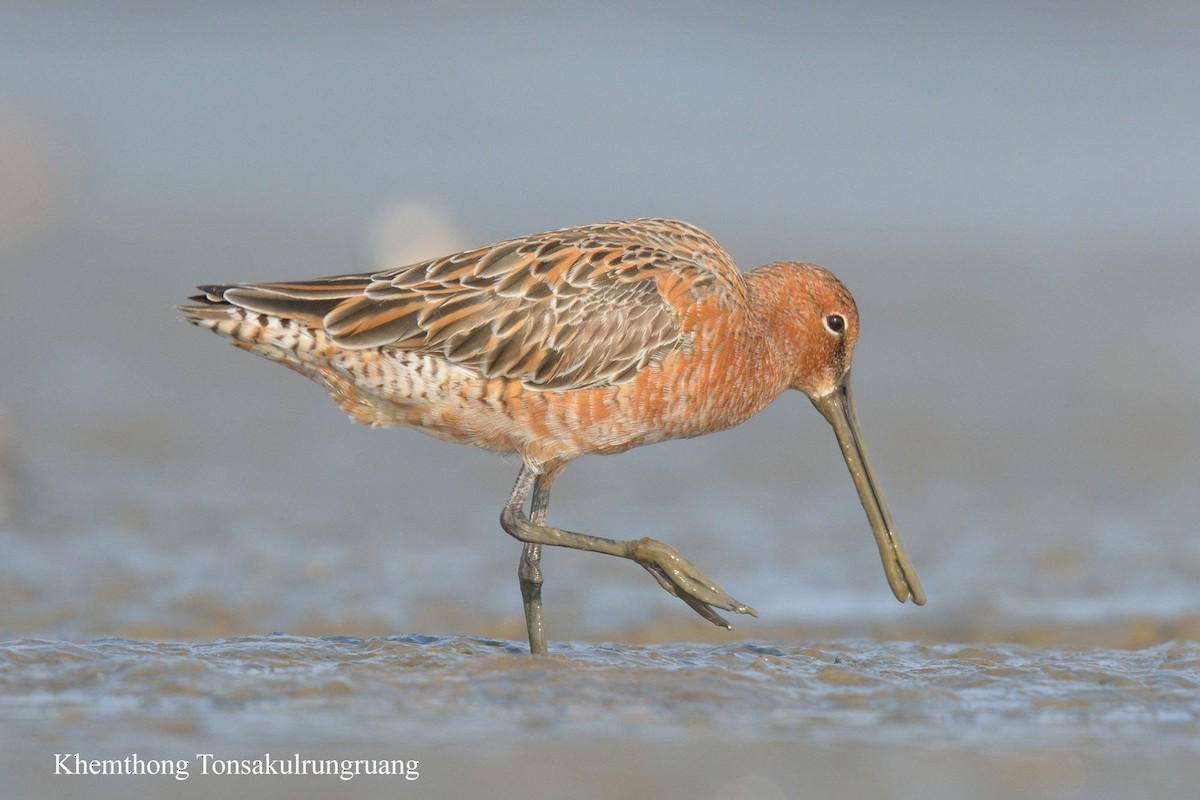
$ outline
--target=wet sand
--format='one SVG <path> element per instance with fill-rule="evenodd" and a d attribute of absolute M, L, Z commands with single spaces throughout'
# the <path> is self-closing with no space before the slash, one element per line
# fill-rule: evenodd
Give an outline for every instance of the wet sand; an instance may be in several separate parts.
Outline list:
<path fill-rule="evenodd" d="M 159 643 L 112 639 L 76 644 L 23 639 L 0 646 L 3 710 L 9 741 L 3 770 L 31 792 L 69 796 L 208 796 L 235 788 L 266 796 L 320 796 L 324 793 L 529 796 L 610 796 L 791 797 L 801 788 L 828 797 L 885 789 L 891 797 L 995 796 L 1032 791 L 1057 796 L 1189 796 L 1200 748 L 1200 645 L 1175 642 L 1137 651 L 854 641 L 643 646 L 584 644 L 556 646 L 549 658 L 529 659 L 514 642 L 467 637 L 309 638 L 276 635 L 230 638 L 208 643 Z M 416 779 L 374 776 L 240 779 L 202 768 L 197 754 L 210 752 L 216 760 L 293 757 L 416 760 Z M 54 753 L 78 753 L 85 759 L 123 758 L 136 751 L 143 760 L 186 760 L 186 782 L 163 776 L 50 777 Z"/>

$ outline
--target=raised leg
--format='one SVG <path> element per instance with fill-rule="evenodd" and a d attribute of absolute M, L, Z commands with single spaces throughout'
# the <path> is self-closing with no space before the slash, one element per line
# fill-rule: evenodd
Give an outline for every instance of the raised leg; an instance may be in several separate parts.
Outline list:
<path fill-rule="evenodd" d="M 518 572 L 529 638 L 531 655 L 548 653 L 541 598 L 543 581 L 540 568 L 541 544 L 524 543 Z M 545 467 L 534 483 L 530 522 L 537 525 L 543 525 L 548 508 L 550 491 L 555 477 L 563 465 L 556 463 Z"/>
<path fill-rule="evenodd" d="M 532 578 L 535 571 L 540 579 L 537 563 L 541 551 L 530 557 L 529 582 L 525 577 L 526 554 L 531 552 L 529 546 L 551 545 L 611 555 L 636 561 L 651 574 L 666 591 L 682 600 L 701 616 L 714 624 L 728 628 L 733 627 L 713 609 L 719 609 L 758 616 L 754 609 L 736 601 L 669 545 L 650 538 L 622 541 L 573 532 L 544 525 L 544 514 L 549 490 L 546 486 L 541 519 L 528 517 L 523 509 L 531 491 L 539 481 L 540 466 L 526 464 L 522 468 L 510 497 L 501 515 L 501 524 L 504 530 L 527 545 L 522 560 L 522 592 L 525 597 L 527 585 L 533 593 L 535 585 L 539 601 L 534 607 L 526 600 L 527 623 L 532 607 L 540 617 L 540 581 Z M 530 623 L 531 651 L 535 646 L 535 628 Z M 541 641 L 544 648 L 544 628 L 540 628 Z M 534 511 L 536 515 L 538 503 L 535 495 Z M 557 472 L 561 465 L 556 465 L 552 472 Z"/>

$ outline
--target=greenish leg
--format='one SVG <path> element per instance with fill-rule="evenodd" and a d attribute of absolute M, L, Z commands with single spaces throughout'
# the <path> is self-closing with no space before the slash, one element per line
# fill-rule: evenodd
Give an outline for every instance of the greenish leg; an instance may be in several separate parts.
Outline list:
<path fill-rule="evenodd" d="M 523 546 L 518 572 L 528 632 L 531 655 L 548 654 L 542 604 L 542 574 L 540 569 L 541 545 L 527 542 Z M 531 523 L 539 526 L 544 523 L 549 503 L 551 485 L 562 466 L 556 464 L 542 472 L 536 479 L 533 490 L 532 508 L 529 518 Z"/>
<path fill-rule="evenodd" d="M 709 579 L 671 546 L 651 538 L 623 541 L 588 535 L 551 527 L 544 524 L 544 515 L 548 506 L 550 485 L 565 463 L 555 462 L 548 465 L 524 464 L 501 516 L 501 525 L 506 532 L 525 544 L 519 569 L 519 573 L 532 654 L 543 654 L 547 652 L 541 602 L 540 550 L 542 545 L 558 546 L 632 559 L 647 570 L 666 591 L 682 600 L 701 616 L 716 625 L 728 628 L 733 627 L 713 609 L 719 609 L 757 616 L 755 610 L 735 600 Z M 532 491 L 534 495 L 531 515 L 527 516 L 523 508 Z"/>

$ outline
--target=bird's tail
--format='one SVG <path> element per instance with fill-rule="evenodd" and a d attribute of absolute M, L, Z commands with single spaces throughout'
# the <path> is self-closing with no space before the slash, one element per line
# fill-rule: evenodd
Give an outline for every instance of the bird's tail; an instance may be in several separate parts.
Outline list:
<path fill-rule="evenodd" d="M 236 286 L 206 285 L 198 287 L 201 293 L 188 298 L 193 304 L 176 306 L 184 321 L 212 331 L 236 346 L 281 363 L 306 374 L 326 356 L 330 343 L 327 335 L 318 327 L 313 330 L 300 319 L 259 312 L 231 302 L 225 298 L 225 293 Z"/>

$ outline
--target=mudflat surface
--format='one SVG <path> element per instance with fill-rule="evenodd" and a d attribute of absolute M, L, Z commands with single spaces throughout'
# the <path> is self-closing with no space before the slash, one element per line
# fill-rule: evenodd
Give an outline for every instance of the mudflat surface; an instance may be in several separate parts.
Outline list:
<path fill-rule="evenodd" d="M 299 786 L 310 793 L 463 791 L 546 796 L 595 780 L 582 796 L 694 793 L 707 797 L 788 797 L 796 783 L 837 797 L 888 786 L 893 797 L 950 796 L 982 781 L 984 797 L 1033 790 L 1117 797 L 1137 786 L 1156 795 L 1186 795 L 1200 745 L 1200 645 L 1175 643 L 1135 651 L 853 641 L 642 646 L 587 644 L 558 646 L 548 658 L 531 659 L 511 642 L 469 637 L 310 638 L 275 635 L 229 638 L 207 643 L 159 643 L 109 639 L 80 644 L 21 639 L 0 646 L 1 710 L 12 747 L 4 756 L 6 771 L 28 790 L 65 795 L 153 797 L 168 790 L 200 793 L 253 785 L 270 796 L 287 796 Z M 86 759 L 128 758 L 175 762 L 129 778 L 48 776 L 59 753 Z M 243 777 L 257 759 L 283 775 L 301 768 L 291 760 L 338 761 L 304 777 Z M 379 768 L 341 764 L 347 759 L 399 760 L 410 779 L 372 774 Z M 862 772 L 869 764 L 888 771 L 875 776 Z"/>

